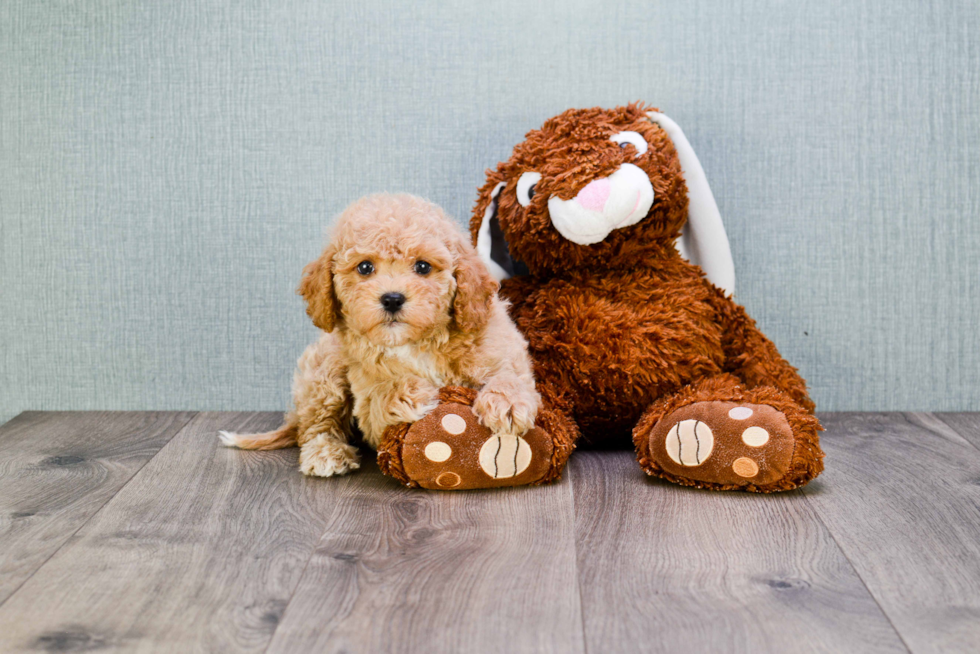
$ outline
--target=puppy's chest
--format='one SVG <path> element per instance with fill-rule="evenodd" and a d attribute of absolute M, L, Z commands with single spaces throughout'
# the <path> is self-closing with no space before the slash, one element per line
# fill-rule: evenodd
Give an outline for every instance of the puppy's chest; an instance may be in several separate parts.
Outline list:
<path fill-rule="evenodd" d="M 440 388 L 448 384 L 460 383 L 458 377 L 443 358 L 431 352 L 419 351 L 407 346 L 387 348 L 384 355 L 370 361 L 359 362 L 353 365 L 350 371 L 352 390 L 355 395 L 361 393 L 370 393 L 370 389 L 384 383 L 397 383 L 410 379 L 421 378 Z"/>

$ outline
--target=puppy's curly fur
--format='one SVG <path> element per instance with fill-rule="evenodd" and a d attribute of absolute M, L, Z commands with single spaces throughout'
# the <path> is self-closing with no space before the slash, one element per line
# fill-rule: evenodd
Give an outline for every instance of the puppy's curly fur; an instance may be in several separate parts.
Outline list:
<path fill-rule="evenodd" d="M 526 342 L 507 315 L 507 303 L 496 296 L 498 287 L 463 233 L 438 206 L 412 195 L 373 195 L 355 202 L 342 213 L 327 247 L 319 258 L 306 266 L 298 291 L 306 299 L 308 316 L 325 333 L 300 356 L 292 387 L 295 409 L 286 415 L 285 425 L 272 432 L 250 436 L 221 432 L 222 443 L 244 449 L 274 449 L 299 444 L 302 473 L 329 477 L 359 468 L 357 450 L 349 443 L 356 423 L 366 443 L 376 450 L 388 425 L 416 422 L 438 404 L 439 388 L 452 385 L 478 389 L 473 409 L 484 425 L 496 433 L 522 434 L 533 426 L 541 400 L 535 386 Z M 404 303 L 396 313 L 384 310 L 382 296 L 394 293 L 404 295 Z"/>

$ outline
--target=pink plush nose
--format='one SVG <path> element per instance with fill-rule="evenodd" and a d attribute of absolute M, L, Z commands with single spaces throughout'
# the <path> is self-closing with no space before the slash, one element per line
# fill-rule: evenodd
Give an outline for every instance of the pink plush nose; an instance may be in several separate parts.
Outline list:
<path fill-rule="evenodd" d="M 607 179 L 599 179 L 591 182 L 580 191 L 575 198 L 576 202 L 586 209 L 599 212 L 602 211 L 610 194 L 611 184 Z"/>

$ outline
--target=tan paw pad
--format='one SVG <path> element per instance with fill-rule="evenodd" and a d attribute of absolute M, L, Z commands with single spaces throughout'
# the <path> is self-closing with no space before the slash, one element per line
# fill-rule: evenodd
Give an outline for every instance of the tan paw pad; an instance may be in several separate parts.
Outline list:
<path fill-rule="evenodd" d="M 742 477 L 749 478 L 756 476 L 758 474 L 759 470 L 758 464 L 753 460 L 746 457 L 740 457 L 733 462 L 732 467 L 733 471 L 738 475 Z"/>
<path fill-rule="evenodd" d="M 442 427 L 448 434 L 458 435 L 463 433 L 466 429 L 466 421 L 459 414 L 448 413 L 442 417 L 441 423 Z"/>
<path fill-rule="evenodd" d="M 425 446 L 424 453 L 429 460 L 435 462 L 443 462 L 449 459 L 452 454 L 452 448 L 447 443 L 439 441 L 434 441 Z"/>
<path fill-rule="evenodd" d="M 731 419 L 738 420 L 745 420 L 749 418 L 754 414 L 751 408 L 744 406 L 738 406 L 729 410 L 728 414 Z"/>
<path fill-rule="evenodd" d="M 769 432 L 764 428 L 756 426 L 752 426 L 744 430 L 741 437 L 743 442 L 748 446 L 757 448 L 765 445 L 770 440 Z"/>
<path fill-rule="evenodd" d="M 531 462 L 532 456 L 531 448 L 525 440 L 515 435 L 494 435 L 484 443 L 479 454 L 480 466 L 485 473 L 495 479 L 515 477 L 527 469 Z"/>
<path fill-rule="evenodd" d="M 710 457 L 714 443 L 713 433 L 706 423 L 693 419 L 681 421 L 673 426 L 668 432 L 665 442 L 666 452 L 674 462 L 684 466 L 697 466 L 702 464 Z"/>
<path fill-rule="evenodd" d="M 436 478 L 436 485 L 442 488 L 453 488 L 460 485 L 461 479 L 458 474 L 451 472 L 444 472 Z"/>

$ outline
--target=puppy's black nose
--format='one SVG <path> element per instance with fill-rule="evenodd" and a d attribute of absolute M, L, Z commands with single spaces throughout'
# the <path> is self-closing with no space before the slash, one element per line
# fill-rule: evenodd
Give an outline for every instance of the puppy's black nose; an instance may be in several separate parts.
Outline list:
<path fill-rule="evenodd" d="M 389 313 L 395 313 L 399 311 L 405 302 L 406 299 L 404 295 L 400 293 L 387 293 L 382 295 L 380 299 L 382 305 L 385 311 Z"/>

